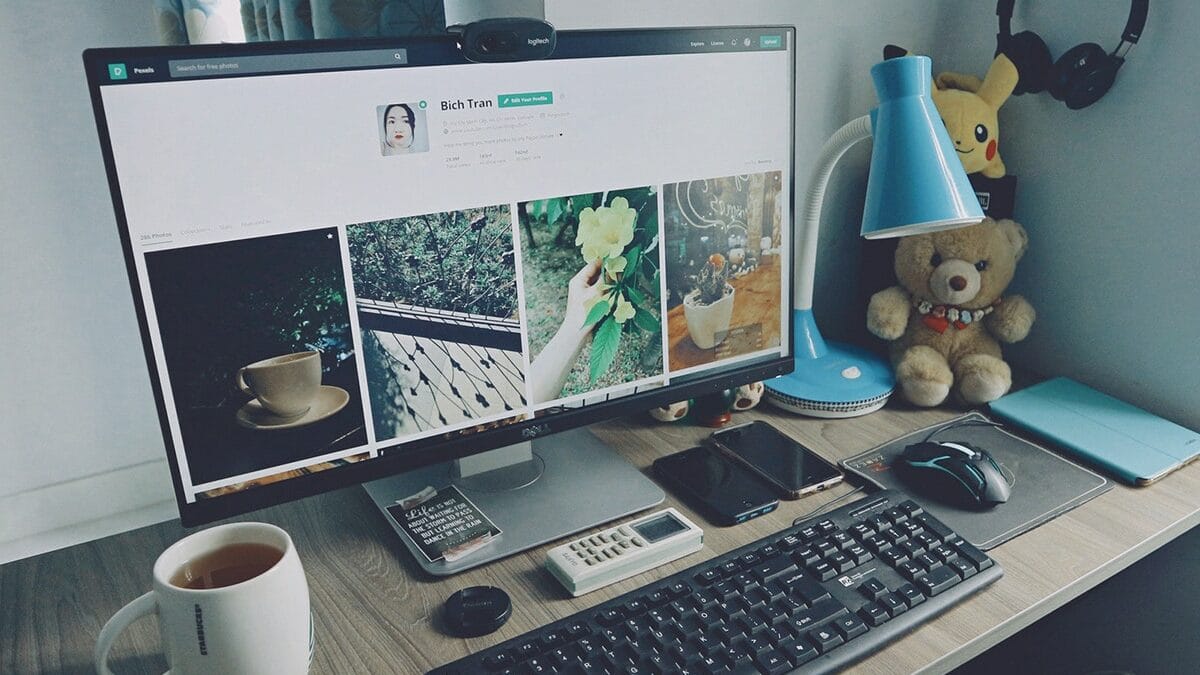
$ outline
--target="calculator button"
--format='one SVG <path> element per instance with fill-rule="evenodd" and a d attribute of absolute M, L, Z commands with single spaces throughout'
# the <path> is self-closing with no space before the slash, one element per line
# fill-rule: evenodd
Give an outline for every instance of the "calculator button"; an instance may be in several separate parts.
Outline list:
<path fill-rule="evenodd" d="M 631 546 L 630 542 L 626 540 L 622 540 L 620 543 L 620 547 L 623 549 L 626 548 L 630 548 Z"/>
<path fill-rule="evenodd" d="M 644 540 L 638 537 L 634 537 L 632 540 L 633 545 L 640 547 L 643 547 L 645 544 Z"/>
<path fill-rule="evenodd" d="M 595 565 L 596 561 L 595 560 L 591 558 L 587 558 L 586 560 L 585 558 L 585 563 L 590 566 Z"/>
<path fill-rule="evenodd" d="M 634 535 L 631 529 L 625 526 L 623 526 L 618 528 L 618 532 L 626 537 L 633 537 Z"/>
<path fill-rule="evenodd" d="M 574 551 L 578 551 L 582 549 L 583 545 L 579 542 L 574 542 L 570 544 L 570 549 Z"/>

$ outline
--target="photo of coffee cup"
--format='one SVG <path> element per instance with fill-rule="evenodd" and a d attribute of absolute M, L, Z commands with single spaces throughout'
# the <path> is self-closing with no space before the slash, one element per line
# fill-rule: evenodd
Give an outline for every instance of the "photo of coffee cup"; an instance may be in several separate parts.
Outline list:
<path fill-rule="evenodd" d="M 290 418 L 302 415 L 309 410 L 321 387 L 322 375 L 320 353 L 316 351 L 307 351 L 273 357 L 256 362 L 239 369 L 236 376 L 237 386 L 245 393 L 256 398 L 267 411 L 282 418 Z"/>
<path fill-rule="evenodd" d="M 222 525 L 189 535 L 166 549 L 154 563 L 152 590 L 123 607 L 102 627 L 94 651 L 94 665 L 99 675 L 111 675 L 107 659 L 113 643 L 125 628 L 142 616 L 156 613 L 164 650 L 172 675 L 195 673 L 308 673 L 312 654 L 313 638 L 307 580 L 291 537 L 281 528 L 265 523 L 245 522 Z"/>

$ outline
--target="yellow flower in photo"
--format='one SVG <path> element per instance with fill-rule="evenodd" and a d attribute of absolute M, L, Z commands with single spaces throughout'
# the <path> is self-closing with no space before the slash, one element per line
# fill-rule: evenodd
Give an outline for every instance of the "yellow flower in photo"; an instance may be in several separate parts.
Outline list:
<path fill-rule="evenodd" d="M 625 270 L 627 265 L 627 259 L 623 256 L 609 257 L 604 263 L 604 267 L 610 278 L 616 280 L 618 274 L 619 274 Z"/>
<path fill-rule="evenodd" d="M 589 263 L 597 259 L 614 258 L 621 256 L 625 248 L 633 239 L 637 212 L 629 206 L 627 199 L 623 197 L 615 197 L 609 206 L 596 209 L 589 207 L 582 210 L 579 215 L 578 233 L 574 244 L 581 247 L 582 257 Z"/>
<path fill-rule="evenodd" d="M 617 300 L 616 309 L 613 315 L 614 319 L 620 324 L 634 317 L 636 310 L 630 302 L 628 302 L 622 294 Z"/>

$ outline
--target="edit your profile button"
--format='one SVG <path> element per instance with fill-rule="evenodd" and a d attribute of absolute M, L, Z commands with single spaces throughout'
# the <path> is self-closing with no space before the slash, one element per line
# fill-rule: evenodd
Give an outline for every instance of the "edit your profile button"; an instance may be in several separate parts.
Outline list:
<path fill-rule="evenodd" d="M 553 92 L 549 91 L 531 92 L 508 94 L 502 94 L 497 96 L 497 103 L 499 108 L 520 107 L 528 106 L 549 105 L 553 104 Z"/>

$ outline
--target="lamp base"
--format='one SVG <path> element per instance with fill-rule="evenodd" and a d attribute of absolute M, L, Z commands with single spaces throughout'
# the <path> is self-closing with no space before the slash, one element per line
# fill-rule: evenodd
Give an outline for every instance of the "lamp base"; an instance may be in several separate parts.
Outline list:
<path fill-rule="evenodd" d="M 779 408 L 801 415 L 824 418 L 848 418 L 867 414 L 883 407 L 894 390 L 895 380 L 889 364 L 873 353 L 855 346 L 826 341 L 820 357 L 797 354 L 793 373 L 765 381 L 766 399 Z"/>

